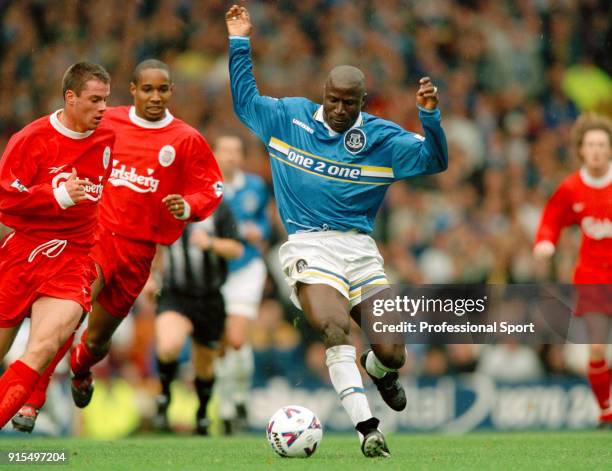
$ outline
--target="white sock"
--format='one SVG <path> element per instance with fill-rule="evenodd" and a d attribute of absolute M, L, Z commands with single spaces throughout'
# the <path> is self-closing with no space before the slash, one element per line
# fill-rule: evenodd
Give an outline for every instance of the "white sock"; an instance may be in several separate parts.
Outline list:
<path fill-rule="evenodd" d="M 235 418 L 236 414 L 236 405 L 241 404 L 248 405 L 252 378 L 254 367 L 254 362 L 252 348 L 250 345 L 244 345 L 241 349 L 237 350 L 227 347 L 224 357 L 217 358 L 215 361 L 215 389 L 219 397 L 219 415 L 222 419 L 227 420 Z"/>
<path fill-rule="evenodd" d="M 229 356 L 230 349 L 228 349 L 225 356 L 221 357 L 215 359 L 215 381 L 214 388 L 215 394 L 219 399 L 219 415 L 222 420 L 230 420 L 236 417 L 236 411 L 233 399 L 234 382 L 232 376 L 232 364 L 234 359 L 231 354 Z"/>
<path fill-rule="evenodd" d="M 234 380 L 234 400 L 235 404 L 241 404 L 248 405 L 248 400 L 250 396 L 250 393 L 252 378 L 254 371 L 254 360 L 252 348 L 249 344 L 245 344 L 238 350 L 231 350 L 235 356 L 235 360 L 232 365 L 233 371 L 231 372 Z"/>
<path fill-rule="evenodd" d="M 352 421 L 354 425 L 371 418 L 372 416 L 363 385 L 362 380 L 356 362 L 356 352 L 355 347 L 348 345 L 341 345 L 326 349 L 326 363 L 328 367 L 331 380 L 334 387 L 340 398 L 342 404 Z"/>
<path fill-rule="evenodd" d="M 389 372 L 393 372 L 397 371 L 397 370 L 384 366 L 376 356 L 373 351 L 370 351 L 366 358 L 366 371 L 371 375 L 377 378 L 382 378 L 385 374 Z"/>

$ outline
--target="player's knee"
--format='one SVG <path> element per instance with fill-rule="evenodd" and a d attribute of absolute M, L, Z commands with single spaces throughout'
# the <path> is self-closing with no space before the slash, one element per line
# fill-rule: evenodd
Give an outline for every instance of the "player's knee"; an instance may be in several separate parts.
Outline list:
<path fill-rule="evenodd" d="M 247 326 L 243 326 L 239 324 L 231 324 L 231 323 L 227 325 L 224 336 L 225 343 L 227 347 L 237 350 L 241 349 L 246 343 L 247 339 Z"/>
<path fill-rule="evenodd" d="M 227 346 L 233 349 L 238 350 L 242 348 L 245 345 L 246 341 L 246 336 L 239 334 L 232 334 L 228 333 L 226 336 L 226 342 Z"/>
<path fill-rule="evenodd" d="M 110 349 L 113 331 L 109 332 L 106 332 L 102 329 L 88 329 L 85 339 L 85 342 L 88 348 L 93 354 L 97 356 L 102 355 L 106 355 Z"/>
<path fill-rule="evenodd" d="M 171 362 L 176 360 L 179 356 L 181 352 L 182 346 L 176 342 L 159 342 L 157 348 L 157 355 L 160 360 L 164 362 Z"/>
<path fill-rule="evenodd" d="M 214 378 L 215 374 L 213 362 L 194 361 L 194 369 L 197 377 L 201 379 L 205 379 L 206 380 Z"/>
<path fill-rule="evenodd" d="M 105 343 L 98 341 L 94 340 L 90 340 L 89 335 L 85 341 L 87 348 L 94 356 L 99 357 L 104 357 L 109 352 L 111 344 L 110 339 Z"/>
<path fill-rule="evenodd" d="M 36 370 L 41 371 L 49 364 L 61 346 L 59 342 L 56 338 L 48 338 L 29 342 L 24 357 L 28 365 Z"/>
<path fill-rule="evenodd" d="M 250 322 L 247 317 L 240 315 L 232 315 L 228 317 L 224 334 L 224 341 L 225 345 L 232 349 L 239 350 L 247 343 L 248 337 L 248 331 Z"/>
<path fill-rule="evenodd" d="M 340 345 L 345 345 L 349 343 L 348 337 L 349 333 L 349 324 L 335 321 L 331 320 L 322 324 L 321 331 L 325 345 L 328 347 Z"/>
<path fill-rule="evenodd" d="M 178 352 L 171 350 L 166 350 L 162 349 L 157 351 L 157 355 L 158 359 L 164 363 L 168 363 L 176 361 L 179 356 L 180 352 Z"/>

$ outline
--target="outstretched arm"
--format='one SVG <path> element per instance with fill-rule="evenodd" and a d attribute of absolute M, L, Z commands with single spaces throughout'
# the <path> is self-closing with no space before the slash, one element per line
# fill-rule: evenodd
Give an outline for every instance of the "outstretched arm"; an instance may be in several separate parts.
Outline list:
<path fill-rule="evenodd" d="M 248 10 L 244 7 L 234 5 L 227 11 L 225 18 L 230 40 L 230 50 L 229 59 L 231 87 L 234 111 L 241 121 L 259 137 L 264 143 L 268 142 L 271 129 L 280 122 L 283 107 L 281 101 L 274 98 L 263 96 L 259 94 L 253 73 L 250 42 L 250 35 L 252 26 Z"/>

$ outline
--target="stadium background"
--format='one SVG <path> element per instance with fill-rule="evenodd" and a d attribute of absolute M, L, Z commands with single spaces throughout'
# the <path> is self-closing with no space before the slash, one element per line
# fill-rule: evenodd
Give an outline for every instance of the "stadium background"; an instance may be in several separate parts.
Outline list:
<path fill-rule="evenodd" d="M 420 130 L 413 99 L 418 78 L 429 74 L 440 91 L 443 122 L 449 143 L 450 169 L 439 176 L 393 184 L 378 219 L 376 234 L 390 278 L 399 283 L 527 283 L 540 281 L 551 275 L 559 282 L 569 282 L 579 239 L 577 231 L 565 231 L 554 266 L 536 265 L 531 256 L 531 243 L 543 204 L 561 179 L 579 166 L 570 149 L 570 126 L 580 111 L 593 110 L 612 115 L 612 73 L 610 5 L 606 0 L 430 1 L 378 1 L 306 0 L 248 2 L 254 26 L 255 73 L 261 93 L 273 96 L 301 95 L 320 102 L 323 80 L 332 65 L 351 62 L 367 73 L 368 111 L 396 122 L 410 130 Z M 210 143 L 222 130 L 237 130 L 248 141 L 247 169 L 272 182 L 264 148 L 237 120 L 231 110 L 227 69 L 227 37 L 223 16 L 229 2 L 212 0 L 105 1 L 0 1 L 1 31 L 0 66 L 0 146 L 3 150 L 10 135 L 30 121 L 61 107 L 60 82 L 65 67 L 78 60 L 96 61 L 107 67 L 113 79 L 111 104 L 130 104 L 128 85 L 132 69 L 142 58 L 157 57 L 170 64 L 176 86 L 171 112 L 200 129 Z M 448 346 L 410 346 L 410 360 L 403 372 L 411 406 L 400 418 L 385 411 L 375 394 L 370 396 L 388 428 L 460 431 L 490 425 L 500 429 L 586 427 L 596 424 L 597 410 L 583 377 L 587 351 L 582 347 L 501 345 L 495 346 L 452 345 Z M 333 429 L 350 429 L 328 380 L 323 347 L 287 301 L 275 254 L 285 236 L 273 204 L 270 208 L 275 230 L 266 253 L 271 274 L 258 320 L 251 332 L 256 358 L 251 424 L 260 428 L 279 403 L 292 402 L 318 409 L 322 421 Z M 152 350 L 153 306 L 143 298 L 129 323 L 119 332 L 110 358 L 97 368 L 97 388 L 92 405 L 76 418 L 69 396 L 66 366 L 53 384 L 51 398 L 36 428 L 39 433 L 118 437 L 149 428 L 156 385 Z M 178 429 L 190 429 L 197 401 L 187 382 L 177 385 L 171 418 Z M 486 400 L 476 414 L 474 397 Z M 11 354 L 18 354 L 24 340 L 21 336 Z M 191 373 L 186 366 L 182 373 L 187 380 Z"/>

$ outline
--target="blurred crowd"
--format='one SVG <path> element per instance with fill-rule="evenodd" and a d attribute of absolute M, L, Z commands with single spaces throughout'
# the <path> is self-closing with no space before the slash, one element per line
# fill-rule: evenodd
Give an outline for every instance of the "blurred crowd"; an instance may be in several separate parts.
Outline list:
<path fill-rule="evenodd" d="M 612 115 L 612 43 L 611 2 L 604 0 L 371 0 L 248 1 L 254 27 L 253 38 L 255 73 L 261 93 L 273 96 L 305 96 L 320 103 L 324 78 L 331 67 L 345 62 L 359 67 L 367 74 L 368 112 L 399 123 L 406 129 L 420 132 L 414 98 L 419 78 L 428 74 L 439 89 L 444 127 L 448 136 L 450 163 L 447 171 L 437 176 L 397 183 L 390 189 L 375 232 L 391 281 L 402 283 L 528 283 L 548 279 L 570 283 L 579 239 L 578 231 L 566 230 L 553 266 L 536 265 L 531 255 L 532 241 L 544 203 L 562 178 L 580 166 L 570 143 L 570 127 L 580 112 L 590 110 Z M 228 128 L 242 133 L 249 144 L 247 168 L 272 183 L 264 147 L 235 119 L 231 104 L 227 66 L 227 35 L 223 17 L 229 2 L 219 0 L 59 1 L 0 1 L 1 32 L 0 44 L 0 147 L 27 122 L 61 107 L 60 78 L 67 66 L 78 60 L 100 62 L 112 75 L 112 104 L 130 104 L 128 86 L 132 69 L 140 61 L 154 56 L 170 64 L 176 86 L 171 108 L 174 114 L 200 129 L 209 141 Z M 251 334 L 258 365 L 257 382 L 278 374 L 293 377 L 296 362 L 305 362 L 312 381 L 328 382 L 323 347 L 288 302 L 276 260 L 276 249 L 285 236 L 273 204 L 270 210 L 276 229 L 267 257 L 271 274 L 259 318 Z M 536 350 L 516 345 L 489 347 L 457 346 L 414 346 L 407 370 L 427 376 L 481 370 L 491 374 L 518 371 L 518 380 L 539 378 L 546 374 L 581 373 L 568 359 L 577 355 L 555 345 Z M 135 321 L 130 349 L 126 353 L 132 360 L 129 374 L 149 376 L 152 372 L 150 351 L 152 308 L 145 303 Z"/>

